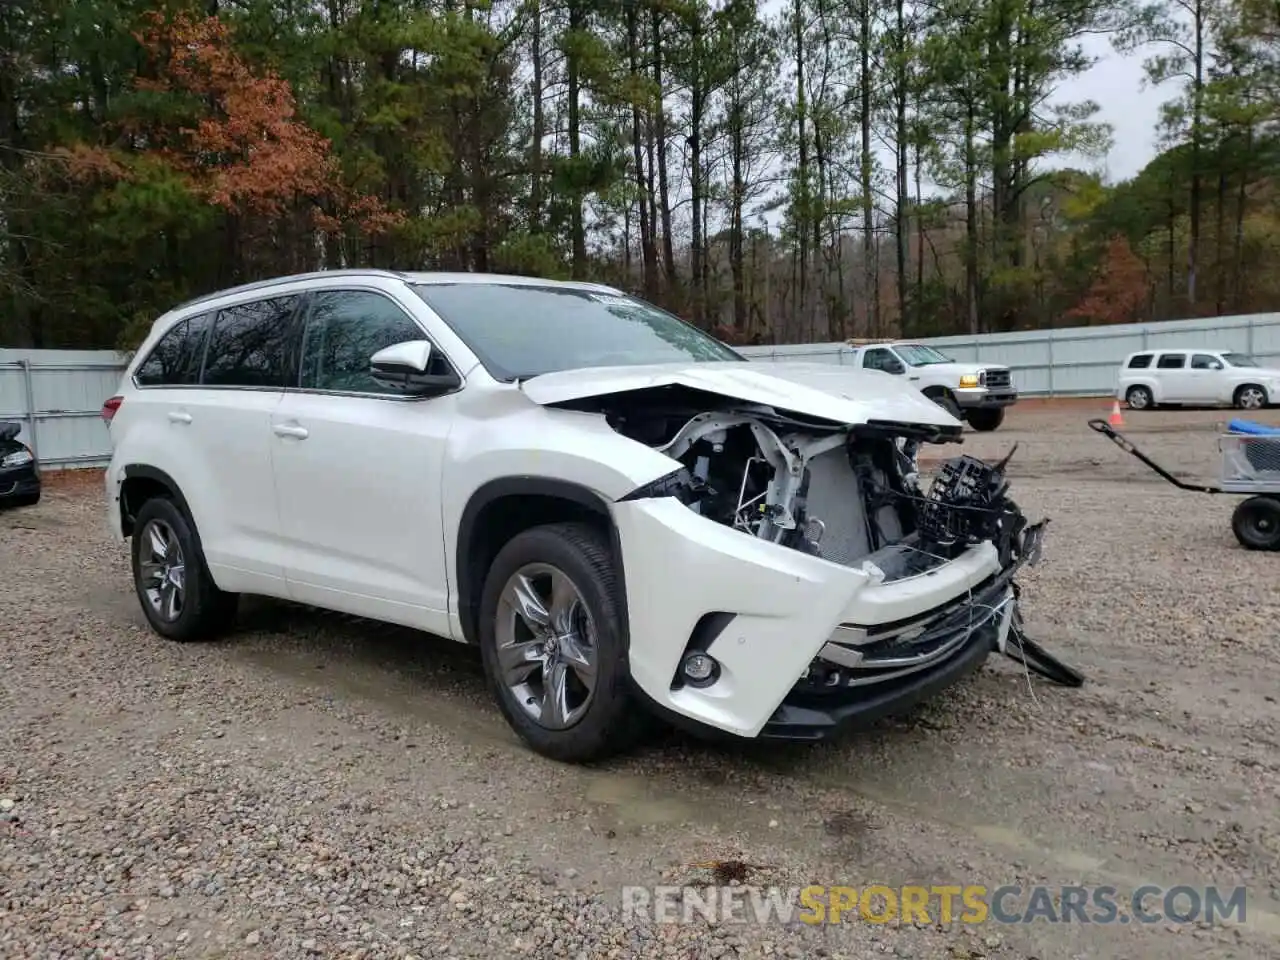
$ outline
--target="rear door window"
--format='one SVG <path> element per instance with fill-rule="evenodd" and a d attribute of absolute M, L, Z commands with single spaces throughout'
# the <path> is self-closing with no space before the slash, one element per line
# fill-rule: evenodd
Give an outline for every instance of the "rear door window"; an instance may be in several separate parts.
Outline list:
<path fill-rule="evenodd" d="M 1157 362 L 1158 369 L 1183 369 L 1186 364 L 1186 358 L 1185 354 L 1179 353 L 1167 353 L 1161 355 Z"/>
<path fill-rule="evenodd" d="M 301 297 L 294 295 L 241 303 L 218 311 L 209 340 L 203 368 L 202 384 L 208 386 L 245 387 L 283 387 L 285 382 L 286 348 L 292 331 L 293 317 Z"/>

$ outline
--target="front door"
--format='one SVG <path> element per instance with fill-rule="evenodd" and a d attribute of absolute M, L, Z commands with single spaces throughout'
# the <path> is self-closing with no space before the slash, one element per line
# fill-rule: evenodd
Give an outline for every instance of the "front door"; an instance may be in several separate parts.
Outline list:
<path fill-rule="evenodd" d="M 447 636 L 447 584 L 440 498 L 445 445 L 454 416 L 456 394 L 410 400 L 381 386 L 369 376 L 370 356 L 382 348 L 405 341 L 429 339 L 404 308 L 385 294 L 361 290 L 331 290 L 312 294 L 301 336 L 298 386 L 290 386 L 271 419 L 276 489 L 284 541 L 288 548 L 285 573 L 293 600 L 403 624 Z M 447 359 L 437 351 L 432 361 L 447 365 Z"/>

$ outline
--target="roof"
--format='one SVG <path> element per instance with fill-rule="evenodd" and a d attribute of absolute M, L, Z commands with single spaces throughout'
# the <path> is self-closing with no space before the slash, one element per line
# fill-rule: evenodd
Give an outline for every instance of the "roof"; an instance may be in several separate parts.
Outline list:
<path fill-rule="evenodd" d="M 171 313 L 205 302 L 242 293 L 258 291 L 295 282 L 343 277 L 396 279 L 403 282 L 423 285 L 471 283 L 478 284 L 490 283 L 538 286 L 554 286 L 616 294 L 621 293 L 615 287 L 583 281 L 561 281 L 535 277 L 491 273 L 418 271 L 409 272 L 366 268 L 316 271 L 275 277 L 219 290 L 191 299 L 166 312 Z"/>

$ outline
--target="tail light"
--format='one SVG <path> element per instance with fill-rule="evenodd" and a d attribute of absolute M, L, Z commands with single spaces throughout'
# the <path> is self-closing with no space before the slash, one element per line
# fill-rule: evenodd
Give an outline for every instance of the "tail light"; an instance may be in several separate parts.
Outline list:
<path fill-rule="evenodd" d="M 101 412 L 101 416 L 104 421 L 109 424 L 123 402 L 123 396 L 116 395 L 110 398 L 104 402 Z"/>

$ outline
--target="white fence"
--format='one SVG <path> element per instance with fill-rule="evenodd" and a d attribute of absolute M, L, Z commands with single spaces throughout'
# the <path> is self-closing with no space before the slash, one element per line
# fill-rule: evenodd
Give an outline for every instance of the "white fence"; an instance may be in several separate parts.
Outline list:
<path fill-rule="evenodd" d="M 1128 353 L 1152 348 L 1227 349 L 1249 354 L 1265 365 L 1280 367 L 1280 313 L 1193 320 L 996 334 L 977 337 L 957 336 L 922 340 L 958 361 L 981 361 L 1009 365 L 1020 394 L 1028 396 L 1108 396 L 1114 389 L 1118 366 Z M 798 361 L 843 364 L 849 362 L 852 348 L 839 342 L 738 348 L 745 356 L 766 361 Z"/>
<path fill-rule="evenodd" d="M 114 351 L 81 351 L 0 349 L 0 421 L 16 421 L 23 425 L 19 437 L 33 449 L 42 468 L 105 466 L 110 457 L 110 441 L 106 426 L 100 416 L 103 402 L 116 391 L 125 360 Z"/>
<path fill-rule="evenodd" d="M 1280 313 L 1208 319 L 961 337 L 932 338 L 925 341 L 958 360 L 1008 364 L 1020 393 L 1026 396 L 1107 396 L 1113 391 L 1118 365 L 1127 353 L 1150 348 L 1217 348 L 1241 351 L 1268 365 L 1280 367 Z M 43 467 L 103 466 L 110 458 L 109 435 L 99 415 L 103 401 L 115 391 L 125 360 L 111 351 L 0 350 L 0 419 L 23 423 L 22 438 L 33 447 Z M 741 348 L 743 354 L 764 362 L 794 360 L 840 364 L 849 363 L 851 348 L 838 342 Z"/>

